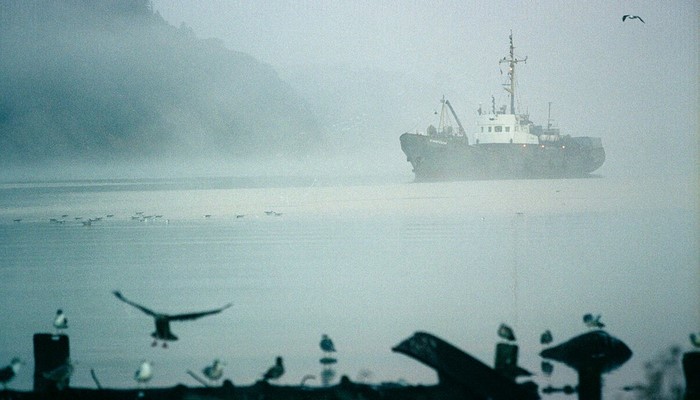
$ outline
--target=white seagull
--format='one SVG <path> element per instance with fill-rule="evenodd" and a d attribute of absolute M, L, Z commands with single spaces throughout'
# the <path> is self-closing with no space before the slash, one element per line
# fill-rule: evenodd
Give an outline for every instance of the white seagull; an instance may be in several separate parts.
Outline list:
<path fill-rule="evenodd" d="M 9 365 L 0 369 L 0 382 L 5 390 L 7 389 L 7 385 L 18 373 L 23 362 L 18 358 L 16 357 L 11 360 L 10 365 Z"/>
<path fill-rule="evenodd" d="M 134 378 L 139 385 L 144 384 L 151 380 L 153 376 L 153 365 L 150 361 L 144 360 L 141 364 L 138 370 L 134 373 Z"/>
<path fill-rule="evenodd" d="M 605 324 L 600 321 L 601 316 L 600 314 L 594 317 L 592 314 L 588 313 L 583 316 L 583 321 L 586 326 L 590 328 L 596 328 L 601 329 L 606 326 L 605 325 Z"/>
<path fill-rule="evenodd" d="M 66 315 L 64 314 L 62 309 L 59 309 L 56 311 L 56 315 L 54 320 L 53 325 L 56 330 L 57 335 L 60 331 L 68 328 L 68 323 Z"/>
<path fill-rule="evenodd" d="M 170 329 L 170 322 L 175 321 L 194 320 L 206 316 L 219 313 L 233 305 L 230 303 L 217 309 L 199 312 L 180 314 L 168 314 L 156 312 L 150 309 L 126 299 L 118 290 L 112 293 L 120 300 L 140 310 L 150 316 L 154 318 L 155 326 L 156 330 L 150 335 L 155 339 L 151 346 L 156 346 L 159 339 L 163 342 L 163 348 L 167 348 L 167 341 L 175 341 L 179 338 L 173 334 Z"/>
<path fill-rule="evenodd" d="M 202 371 L 205 376 L 210 380 L 215 382 L 221 378 L 223 374 L 223 367 L 224 363 L 217 359 L 215 359 L 212 364 L 205 367 Z"/>

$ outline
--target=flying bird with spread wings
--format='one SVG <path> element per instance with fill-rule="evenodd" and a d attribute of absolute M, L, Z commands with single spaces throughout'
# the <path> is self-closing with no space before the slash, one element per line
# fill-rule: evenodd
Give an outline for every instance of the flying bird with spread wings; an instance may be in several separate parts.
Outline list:
<path fill-rule="evenodd" d="M 184 321 L 197 319 L 206 316 L 219 313 L 233 305 L 230 303 L 220 308 L 206 311 L 180 314 L 171 314 L 159 313 L 127 299 L 122 295 L 120 291 L 113 291 L 113 294 L 120 300 L 140 310 L 146 314 L 154 318 L 155 324 L 155 331 L 150 335 L 155 339 L 151 346 L 156 346 L 159 340 L 163 341 L 162 347 L 167 349 L 167 341 L 175 341 L 179 339 L 171 332 L 170 325 L 170 321 Z"/>
<path fill-rule="evenodd" d="M 622 19 L 623 23 L 626 19 L 637 19 L 641 21 L 643 23 L 645 23 L 643 19 L 641 17 L 634 15 L 623 15 Z"/>

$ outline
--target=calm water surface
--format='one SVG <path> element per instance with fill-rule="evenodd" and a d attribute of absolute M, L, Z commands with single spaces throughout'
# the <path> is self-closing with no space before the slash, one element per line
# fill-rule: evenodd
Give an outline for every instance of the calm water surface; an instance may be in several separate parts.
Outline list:
<path fill-rule="evenodd" d="M 77 363 L 72 385 L 93 387 L 89 371 L 93 368 L 105 387 L 131 387 L 133 374 L 143 358 L 153 360 L 156 372 L 151 385 L 196 384 L 185 371 L 198 371 L 216 357 L 227 362 L 225 376 L 237 384 L 253 384 L 279 355 L 284 356 L 287 372 L 279 383 L 296 385 L 306 374 L 320 374 L 318 341 L 325 332 L 337 343 L 337 373 L 354 379 L 369 370 L 369 382 L 405 380 L 411 383 L 436 383 L 435 372 L 411 359 L 391 352 L 391 347 L 418 330 L 431 332 L 457 345 L 488 364 L 492 364 L 498 324 L 505 321 L 514 327 L 521 347 L 521 365 L 538 373 L 539 333 L 551 328 L 557 342 L 583 332 L 582 313 L 601 313 L 610 333 L 628 343 L 635 355 L 627 364 L 606 378 L 606 391 L 613 393 L 623 385 L 643 381 L 643 364 L 674 343 L 686 348 L 687 335 L 700 325 L 700 281 L 698 270 L 698 215 L 693 192 L 659 190 L 652 185 L 602 179 L 434 183 L 388 182 L 328 184 L 305 178 L 288 185 L 268 181 L 211 179 L 180 181 L 115 181 L 0 184 L 0 296 L 1 302 L 0 365 L 19 355 L 28 364 L 10 387 L 29 390 L 32 384 L 32 333 L 53 331 L 51 323 L 57 307 L 68 314 L 72 359 Z M 181 338 L 167 349 L 151 347 L 152 319 L 114 298 L 115 288 L 131 299 L 159 311 L 176 313 L 202 310 L 233 303 L 233 307 L 217 315 L 190 322 L 173 322 L 172 329 Z M 552 378 L 534 378 L 542 385 L 575 383 L 572 372 L 558 365 Z M 163 215 L 142 221 L 132 218 L 138 215 Z M 80 221 L 98 217 L 103 218 L 86 227 Z M 264 211 L 277 211 L 281 216 L 269 216 Z M 66 223 L 50 223 L 51 217 Z"/>

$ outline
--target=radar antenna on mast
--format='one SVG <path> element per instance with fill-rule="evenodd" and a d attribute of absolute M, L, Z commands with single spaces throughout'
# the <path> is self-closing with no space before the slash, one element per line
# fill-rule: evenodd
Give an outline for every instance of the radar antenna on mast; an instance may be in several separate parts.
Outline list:
<path fill-rule="evenodd" d="M 504 88 L 510 95 L 510 113 L 515 115 L 515 65 L 520 62 L 526 63 L 527 59 L 527 55 L 524 59 L 519 59 L 515 58 L 513 40 L 512 29 L 509 37 L 510 41 L 510 46 L 509 57 L 505 57 L 499 61 L 499 64 L 505 63 L 509 63 L 508 75 L 509 83 L 504 84 Z"/>

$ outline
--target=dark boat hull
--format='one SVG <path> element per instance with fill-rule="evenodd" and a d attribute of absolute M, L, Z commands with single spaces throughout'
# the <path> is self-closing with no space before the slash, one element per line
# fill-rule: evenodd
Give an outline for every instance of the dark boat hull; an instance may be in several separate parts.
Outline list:
<path fill-rule="evenodd" d="M 557 142 L 539 145 L 533 144 L 468 144 L 465 137 L 449 136 L 434 136 L 406 133 L 400 136 L 401 147 L 412 167 L 417 181 L 491 179 L 579 178 L 588 176 L 603 165 L 605 158 L 605 153 L 599 138 L 585 137 L 563 137 Z"/>

